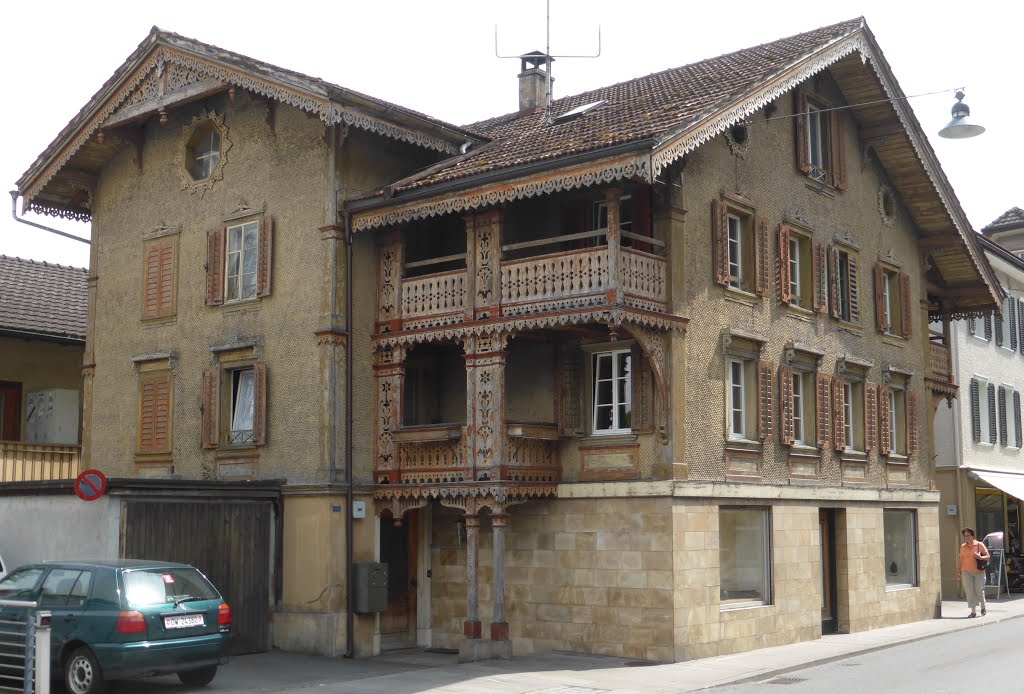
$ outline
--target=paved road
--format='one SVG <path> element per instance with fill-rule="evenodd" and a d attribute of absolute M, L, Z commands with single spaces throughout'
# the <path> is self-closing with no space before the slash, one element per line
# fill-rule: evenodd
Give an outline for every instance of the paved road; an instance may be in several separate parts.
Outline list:
<path fill-rule="evenodd" d="M 1020 645 L 1024 639 L 1024 620 L 1017 619 L 970 630 L 952 633 L 810 668 L 793 671 L 758 682 L 720 687 L 713 690 L 715 694 L 763 694 L 767 689 L 778 694 L 861 694 L 866 691 L 875 694 L 963 694 L 967 692 L 1024 692 L 1024 674 L 1020 666 Z M 767 688 L 768 684 L 788 686 Z"/>

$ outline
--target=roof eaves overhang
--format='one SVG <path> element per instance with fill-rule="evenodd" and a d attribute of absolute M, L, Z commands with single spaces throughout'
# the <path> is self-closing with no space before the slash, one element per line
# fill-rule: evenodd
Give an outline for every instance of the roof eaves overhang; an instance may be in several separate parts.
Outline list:
<path fill-rule="evenodd" d="M 67 345 L 84 345 L 86 340 L 85 336 L 76 335 L 65 333 L 55 333 L 43 331 L 35 331 L 13 328 L 0 327 L 0 337 L 12 338 L 26 340 L 50 342 Z"/>
<path fill-rule="evenodd" d="M 647 138 L 614 146 L 496 170 L 419 188 L 392 196 L 390 188 L 371 196 L 347 202 L 345 208 L 352 216 L 352 229 L 357 232 L 387 227 L 417 219 L 469 211 L 521 199 L 603 183 L 634 178 L 652 182 L 650 156 L 655 139 Z"/>

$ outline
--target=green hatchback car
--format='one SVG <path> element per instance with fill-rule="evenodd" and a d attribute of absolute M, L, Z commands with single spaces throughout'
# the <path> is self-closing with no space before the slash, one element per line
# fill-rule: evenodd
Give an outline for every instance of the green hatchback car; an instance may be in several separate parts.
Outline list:
<path fill-rule="evenodd" d="M 174 673 L 187 685 L 205 685 L 212 681 L 219 665 L 226 663 L 230 649 L 232 612 L 215 587 L 197 568 L 188 565 L 144 560 L 115 560 L 111 561 L 47 562 L 19 567 L 0 582 L 0 600 L 36 600 L 39 609 L 51 611 L 52 672 L 56 678 L 62 673 L 67 691 L 74 694 L 98 694 L 106 689 L 106 680 Z M 0 610 L 0 619 L 18 618 L 16 612 Z"/>

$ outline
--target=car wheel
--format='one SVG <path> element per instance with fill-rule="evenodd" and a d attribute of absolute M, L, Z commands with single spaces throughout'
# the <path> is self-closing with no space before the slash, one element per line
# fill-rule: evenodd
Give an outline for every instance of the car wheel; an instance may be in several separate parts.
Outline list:
<path fill-rule="evenodd" d="M 197 669 L 178 672 L 178 677 L 183 684 L 193 686 L 203 686 L 209 684 L 214 678 L 218 669 L 216 665 L 213 665 Z"/>
<path fill-rule="evenodd" d="M 66 688 L 69 694 L 100 694 L 106 691 L 106 683 L 103 677 L 102 672 L 94 655 L 91 650 L 84 646 L 75 650 L 66 661 L 64 669 L 64 679 Z"/>

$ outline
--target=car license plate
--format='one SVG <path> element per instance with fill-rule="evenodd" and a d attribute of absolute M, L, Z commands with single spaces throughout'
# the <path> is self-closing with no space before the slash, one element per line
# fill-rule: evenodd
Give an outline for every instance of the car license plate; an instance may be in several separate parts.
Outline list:
<path fill-rule="evenodd" d="M 164 617 L 164 625 L 166 629 L 174 629 L 191 627 L 196 626 L 204 626 L 204 616 L 202 613 L 195 614 L 177 615 Z"/>

